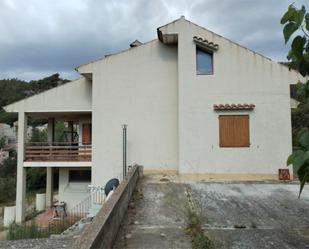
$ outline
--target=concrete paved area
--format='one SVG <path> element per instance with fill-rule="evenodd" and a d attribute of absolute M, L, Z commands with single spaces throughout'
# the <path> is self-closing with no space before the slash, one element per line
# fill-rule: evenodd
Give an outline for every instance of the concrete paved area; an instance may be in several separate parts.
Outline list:
<path fill-rule="evenodd" d="M 297 199 L 299 188 L 298 184 L 270 183 L 242 183 L 188 182 L 181 180 L 174 176 L 164 176 L 146 176 L 139 185 L 116 240 L 115 248 L 132 248 L 136 249 L 149 248 L 191 248 L 191 239 L 185 232 L 186 221 L 184 211 L 187 200 L 186 191 L 190 192 L 193 201 L 202 218 L 204 231 L 215 243 L 218 248 L 248 249 L 257 248 L 309 248 L 309 187 L 305 188 L 301 199 Z"/>
<path fill-rule="evenodd" d="M 147 249 L 181 248 L 186 249 L 191 248 L 191 238 L 184 233 L 185 220 L 183 206 L 186 200 L 185 189 L 186 185 L 173 182 L 164 181 L 160 181 L 161 178 L 158 179 L 146 176 L 138 185 L 133 197 L 133 202 L 130 203 L 129 208 L 118 235 L 114 248 L 121 249 L 127 248 L 138 249 Z"/>
<path fill-rule="evenodd" d="M 218 241 L 222 248 L 309 248 L 309 189 L 306 187 L 300 199 L 297 199 L 299 188 L 298 184 L 286 184 L 270 183 L 266 184 L 258 183 L 190 183 L 192 194 L 194 200 L 201 209 L 202 215 L 206 218 L 204 222 L 205 233 L 214 240 Z"/>

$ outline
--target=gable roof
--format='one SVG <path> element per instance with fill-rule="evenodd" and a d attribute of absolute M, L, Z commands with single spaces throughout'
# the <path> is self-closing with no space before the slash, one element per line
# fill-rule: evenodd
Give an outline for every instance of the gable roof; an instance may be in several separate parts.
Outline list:
<path fill-rule="evenodd" d="M 26 111 L 27 112 L 48 112 L 52 111 L 56 112 L 61 111 L 91 111 L 92 107 L 91 104 L 91 95 L 92 93 L 90 83 L 86 78 L 83 77 L 78 79 L 56 87 L 50 89 L 40 93 L 18 101 L 3 107 L 5 111 L 10 112 Z"/>
<path fill-rule="evenodd" d="M 198 28 L 204 30 L 209 33 L 220 38 L 225 40 L 239 47 L 249 51 L 261 57 L 266 60 L 276 63 L 282 66 L 284 66 L 283 65 L 276 61 L 274 61 L 270 58 L 249 48 L 242 45 L 214 32 L 203 27 L 195 23 L 188 20 L 183 16 L 181 16 L 181 17 L 166 24 L 157 28 L 157 39 L 161 41 L 162 43 L 167 44 L 177 44 L 178 42 L 178 34 L 174 32 L 175 33 L 172 33 L 168 32 L 169 27 L 173 26 L 181 22 L 186 22 L 197 27 Z M 98 59 L 81 65 L 75 68 L 76 71 L 82 74 L 86 77 L 92 73 L 86 72 L 90 70 L 89 65 L 91 68 L 91 65 L 99 61 L 101 61 L 107 58 L 108 57 L 116 55 L 130 51 L 130 49 L 137 49 L 144 45 L 145 45 L 150 42 L 154 41 L 155 40 L 151 40 L 151 41 L 139 44 L 138 46 L 134 46 L 118 52 L 112 54 L 106 55 L 103 57 Z M 292 70 L 298 73 L 297 70 L 292 69 L 288 69 L 288 70 Z M 89 78 L 91 77 L 90 75 Z"/>

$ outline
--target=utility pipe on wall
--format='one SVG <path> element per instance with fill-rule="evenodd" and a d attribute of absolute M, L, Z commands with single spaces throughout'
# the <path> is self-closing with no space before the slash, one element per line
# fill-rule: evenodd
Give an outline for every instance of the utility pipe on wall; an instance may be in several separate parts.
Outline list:
<path fill-rule="evenodd" d="M 127 174 L 127 125 L 125 124 L 122 125 L 123 141 L 123 177 L 124 179 Z"/>

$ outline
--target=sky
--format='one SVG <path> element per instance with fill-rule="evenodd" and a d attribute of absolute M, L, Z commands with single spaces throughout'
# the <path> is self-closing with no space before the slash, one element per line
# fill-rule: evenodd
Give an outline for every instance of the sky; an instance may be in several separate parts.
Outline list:
<path fill-rule="evenodd" d="M 178 18 L 183 15 L 189 20 L 270 58 L 276 61 L 285 61 L 288 48 L 284 43 L 280 18 L 292 2 L 299 8 L 304 3 L 309 10 L 308 0 L 187 0 L 117 0 L 111 1 L 103 0 L 0 0 L 0 78 L 17 78 L 29 81 L 43 78 L 55 73 L 60 73 L 61 77 L 73 80 L 79 77 L 75 70 L 77 66 L 102 57 L 107 54 L 128 48 L 130 43 L 136 39 L 145 42 L 157 38 L 156 28 Z"/>

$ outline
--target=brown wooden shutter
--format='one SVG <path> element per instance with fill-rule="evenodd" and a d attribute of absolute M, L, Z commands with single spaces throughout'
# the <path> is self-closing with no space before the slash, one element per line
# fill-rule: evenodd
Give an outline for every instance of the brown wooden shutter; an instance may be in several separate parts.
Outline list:
<path fill-rule="evenodd" d="M 219 133 L 220 147 L 248 147 L 250 146 L 249 137 L 249 116 L 247 115 L 221 115 L 223 116 L 219 116 Z"/>
<path fill-rule="evenodd" d="M 92 142 L 92 133 L 91 124 L 83 124 L 82 135 L 82 143 L 85 144 L 91 144 Z"/>

